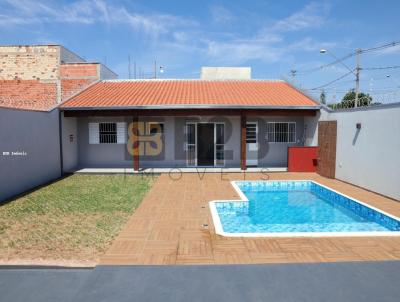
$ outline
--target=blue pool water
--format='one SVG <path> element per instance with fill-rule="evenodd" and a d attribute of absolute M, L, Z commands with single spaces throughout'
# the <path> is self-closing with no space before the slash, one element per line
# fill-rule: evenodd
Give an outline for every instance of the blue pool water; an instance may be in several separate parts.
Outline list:
<path fill-rule="evenodd" d="M 239 202 L 219 202 L 215 203 L 224 233 L 259 233 L 300 232 L 368 232 L 391 231 L 400 231 L 400 222 L 384 214 L 363 205 L 353 200 L 310 181 L 267 181 L 250 182 L 242 181 L 236 183 L 249 201 Z"/>

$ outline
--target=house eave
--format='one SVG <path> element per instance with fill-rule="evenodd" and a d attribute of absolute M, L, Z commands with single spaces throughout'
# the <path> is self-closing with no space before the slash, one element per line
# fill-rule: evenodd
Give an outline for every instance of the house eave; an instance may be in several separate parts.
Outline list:
<path fill-rule="evenodd" d="M 220 109 L 251 110 L 261 110 L 259 109 L 268 110 L 321 110 L 321 105 L 311 106 L 253 106 L 231 105 L 156 105 L 154 106 L 117 106 L 95 107 L 60 107 L 60 110 L 65 111 L 74 111 L 107 110 L 164 110 L 166 109 L 171 110 L 178 109 L 176 110 L 185 109 Z"/>

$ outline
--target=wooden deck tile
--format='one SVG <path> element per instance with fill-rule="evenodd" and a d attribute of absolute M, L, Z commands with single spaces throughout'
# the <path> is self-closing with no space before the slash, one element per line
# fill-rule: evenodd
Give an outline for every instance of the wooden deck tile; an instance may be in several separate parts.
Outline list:
<path fill-rule="evenodd" d="M 103 264 L 209 264 L 258 263 L 321 262 L 344 261 L 400 260 L 400 237 L 352 237 L 308 238 L 235 238 L 216 235 L 208 205 L 208 201 L 221 199 L 232 200 L 240 199 L 229 182 L 233 180 L 265 180 L 267 175 L 259 173 L 233 173 L 221 175 L 217 173 L 186 173 L 178 180 L 172 180 L 166 173 L 160 176 L 137 210 L 131 217 L 100 261 Z M 328 179 L 313 173 L 268 173 L 269 180 L 314 180 L 329 187 L 394 215 L 400 216 L 400 203 L 385 197 L 334 179 Z"/>
<path fill-rule="evenodd" d="M 109 249 L 108 248 L 107 254 L 112 255 L 120 254 L 121 255 L 140 254 L 143 250 L 145 244 L 145 240 L 129 239 L 120 239 L 115 241 Z"/>

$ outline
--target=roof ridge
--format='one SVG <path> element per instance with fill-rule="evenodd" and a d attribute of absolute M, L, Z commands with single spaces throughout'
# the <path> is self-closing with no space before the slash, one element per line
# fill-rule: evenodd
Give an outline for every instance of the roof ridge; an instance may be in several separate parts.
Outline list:
<path fill-rule="evenodd" d="M 108 82 L 154 82 L 159 81 L 161 82 L 166 81 L 164 82 L 173 81 L 187 81 L 208 82 L 258 82 L 286 82 L 285 80 L 277 79 L 186 79 L 172 78 L 169 78 L 165 79 L 112 79 L 102 80 L 101 82 L 107 83 Z"/>

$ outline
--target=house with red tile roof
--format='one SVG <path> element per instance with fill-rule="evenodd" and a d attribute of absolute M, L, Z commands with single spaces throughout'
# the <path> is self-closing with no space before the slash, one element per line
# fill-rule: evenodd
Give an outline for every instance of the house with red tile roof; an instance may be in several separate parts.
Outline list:
<path fill-rule="evenodd" d="M 80 168 L 133 168 L 137 170 L 148 168 L 216 167 L 239 168 L 244 169 L 250 167 L 287 168 L 288 146 L 305 146 L 315 135 L 307 125 L 312 119 L 314 125 L 320 109 L 320 104 L 285 81 L 277 80 L 228 79 L 204 78 L 191 80 L 187 79 L 109 80 L 99 81 L 61 104 L 59 108 L 62 113 L 64 166 L 65 171 Z"/>
<path fill-rule="evenodd" d="M 398 199 L 398 187 L 396 176 L 398 140 L 387 139 L 388 129 L 398 129 L 399 103 L 334 110 L 322 105 L 291 84 L 281 80 L 253 80 L 249 68 L 202 67 L 200 79 L 155 79 L 116 80 L 117 75 L 101 64 L 88 62 L 59 45 L 0 46 L 0 154 L 1 178 L 0 199 L 9 197 L 61 176 L 65 172 L 107 172 L 118 173 L 163 168 L 154 172 L 179 172 L 176 168 L 189 168 L 181 171 L 194 172 L 201 167 L 197 172 L 219 171 L 226 172 L 286 170 L 300 172 L 315 171 L 323 176 L 343 180 Z M 372 149 L 370 141 L 377 141 L 376 147 Z M 126 170 L 100 168 L 131 168 Z M 91 171 L 84 168 L 99 168 Z"/>
<path fill-rule="evenodd" d="M 307 119 L 315 119 L 314 124 L 321 105 L 285 81 L 277 80 L 252 80 L 250 67 L 202 67 L 200 79 L 156 79 L 116 80 L 117 75 L 100 63 L 87 61 L 60 45 L 10 45 L 0 47 L 0 107 L 32 111 L 47 111 L 56 110 L 60 112 L 62 163 L 64 172 L 84 168 L 133 168 L 137 170 L 145 168 L 216 167 L 238 168 L 257 167 L 287 167 L 288 157 L 288 147 L 307 145 L 307 140 L 313 140 L 314 134 L 307 129 Z"/>

